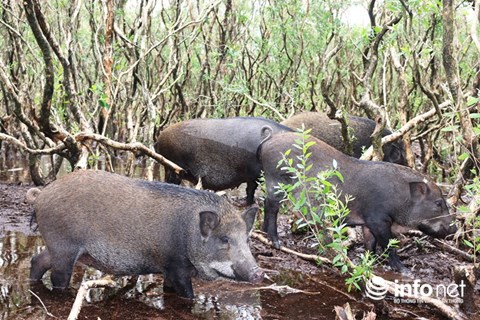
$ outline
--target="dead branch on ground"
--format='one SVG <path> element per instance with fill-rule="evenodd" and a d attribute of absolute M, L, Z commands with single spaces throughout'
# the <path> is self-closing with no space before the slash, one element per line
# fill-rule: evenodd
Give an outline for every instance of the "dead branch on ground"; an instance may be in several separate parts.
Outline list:
<path fill-rule="evenodd" d="M 69 315 L 67 320 L 74 320 L 78 319 L 79 314 L 81 310 L 83 302 L 86 296 L 88 290 L 92 288 L 102 287 L 111 286 L 109 287 L 115 286 L 116 283 L 110 279 L 100 279 L 98 280 L 91 280 L 82 282 L 77 294 L 76 298 Z"/>
<path fill-rule="evenodd" d="M 309 254 L 305 254 L 297 251 L 295 251 L 284 246 L 280 246 L 280 250 L 286 253 L 294 255 L 311 262 L 320 262 L 332 265 L 332 262 L 327 258 L 316 255 Z M 254 238 L 267 245 L 272 245 L 272 242 L 266 238 L 261 234 L 257 232 L 252 232 L 251 236 Z"/>
<path fill-rule="evenodd" d="M 445 251 L 447 251 L 455 255 L 460 257 L 462 259 L 469 262 L 473 262 L 475 258 L 471 255 L 455 247 L 454 247 L 447 243 L 439 239 L 434 238 L 432 242 L 434 245 L 441 249 Z"/>

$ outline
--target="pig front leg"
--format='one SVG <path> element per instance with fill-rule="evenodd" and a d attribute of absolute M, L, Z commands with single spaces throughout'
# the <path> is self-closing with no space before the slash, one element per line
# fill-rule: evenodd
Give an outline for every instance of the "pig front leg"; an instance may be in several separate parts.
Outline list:
<path fill-rule="evenodd" d="M 186 265 L 185 263 L 177 263 L 173 262 L 164 270 L 164 282 L 163 289 L 165 293 L 175 293 L 180 296 L 186 298 L 191 299 L 195 298 L 194 297 L 193 289 L 191 280 L 195 273 L 194 267 L 190 265 Z"/>
<path fill-rule="evenodd" d="M 251 181 L 247 181 L 247 185 L 246 192 L 247 195 L 246 200 L 246 205 L 252 205 L 255 201 L 255 196 L 254 198 L 256 187 L 257 189 L 258 182 L 255 180 L 249 180 Z"/>
<path fill-rule="evenodd" d="M 267 233 L 268 236 L 272 242 L 272 244 L 276 249 L 280 249 L 280 243 L 277 230 L 277 219 L 278 213 L 280 206 L 280 201 L 274 198 L 267 196 L 264 203 L 264 220 L 262 230 Z"/>
<path fill-rule="evenodd" d="M 375 221 L 367 220 L 366 224 L 363 228 L 364 236 L 366 235 L 365 240 L 365 248 L 375 253 L 375 249 L 377 242 L 383 250 L 388 249 L 388 243 L 393 237 L 391 230 L 392 223 L 387 220 L 379 220 Z M 403 273 L 408 272 L 408 269 L 403 265 L 398 256 L 395 249 L 389 247 L 388 251 L 389 261 L 390 265 L 393 269 Z M 377 215 L 377 219 L 380 215 Z"/>

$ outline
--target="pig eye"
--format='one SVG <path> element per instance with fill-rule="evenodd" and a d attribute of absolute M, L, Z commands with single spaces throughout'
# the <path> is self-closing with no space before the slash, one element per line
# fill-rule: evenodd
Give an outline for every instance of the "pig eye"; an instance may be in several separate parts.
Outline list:
<path fill-rule="evenodd" d="M 220 237 L 221 242 L 224 244 L 228 244 L 229 242 L 229 238 L 227 236 L 224 236 Z"/>
<path fill-rule="evenodd" d="M 443 200 L 436 200 L 435 203 L 437 207 L 442 207 L 443 203 Z"/>

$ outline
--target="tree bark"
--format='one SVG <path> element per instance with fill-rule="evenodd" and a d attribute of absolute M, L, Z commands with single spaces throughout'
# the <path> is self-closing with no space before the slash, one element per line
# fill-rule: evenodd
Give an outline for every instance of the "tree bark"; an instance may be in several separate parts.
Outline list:
<path fill-rule="evenodd" d="M 464 170 L 459 171 L 450 199 L 451 204 L 456 204 L 462 191 L 465 180 L 468 176 L 471 168 L 475 165 L 477 166 L 477 173 L 480 166 L 476 162 L 480 156 L 478 152 L 478 138 L 474 135 L 473 127 L 468 109 L 466 104 L 466 100 L 460 84 L 461 80 L 459 73 L 459 69 L 457 61 L 454 55 L 455 50 L 454 46 L 455 40 L 454 11 L 454 0 L 444 0 L 442 16 L 443 20 L 443 46 L 442 50 L 443 54 L 442 58 L 449 89 L 453 99 L 453 103 L 460 121 L 464 146 L 469 153 L 470 160 Z"/>

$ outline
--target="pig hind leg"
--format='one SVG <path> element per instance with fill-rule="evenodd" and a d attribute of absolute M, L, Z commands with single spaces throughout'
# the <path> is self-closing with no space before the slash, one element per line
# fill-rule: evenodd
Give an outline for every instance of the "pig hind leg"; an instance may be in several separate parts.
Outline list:
<path fill-rule="evenodd" d="M 49 254 L 48 250 L 44 250 L 44 251 L 34 256 L 31 260 L 30 279 L 36 281 L 40 281 L 47 270 L 51 269 L 52 266 L 50 252 Z"/>
<path fill-rule="evenodd" d="M 63 289 L 68 288 L 74 265 L 76 261 L 79 254 L 78 249 L 72 250 L 65 250 L 57 251 L 51 253 L 52 261 L 51 281 L 54 288 L 61 288 Z"/>

